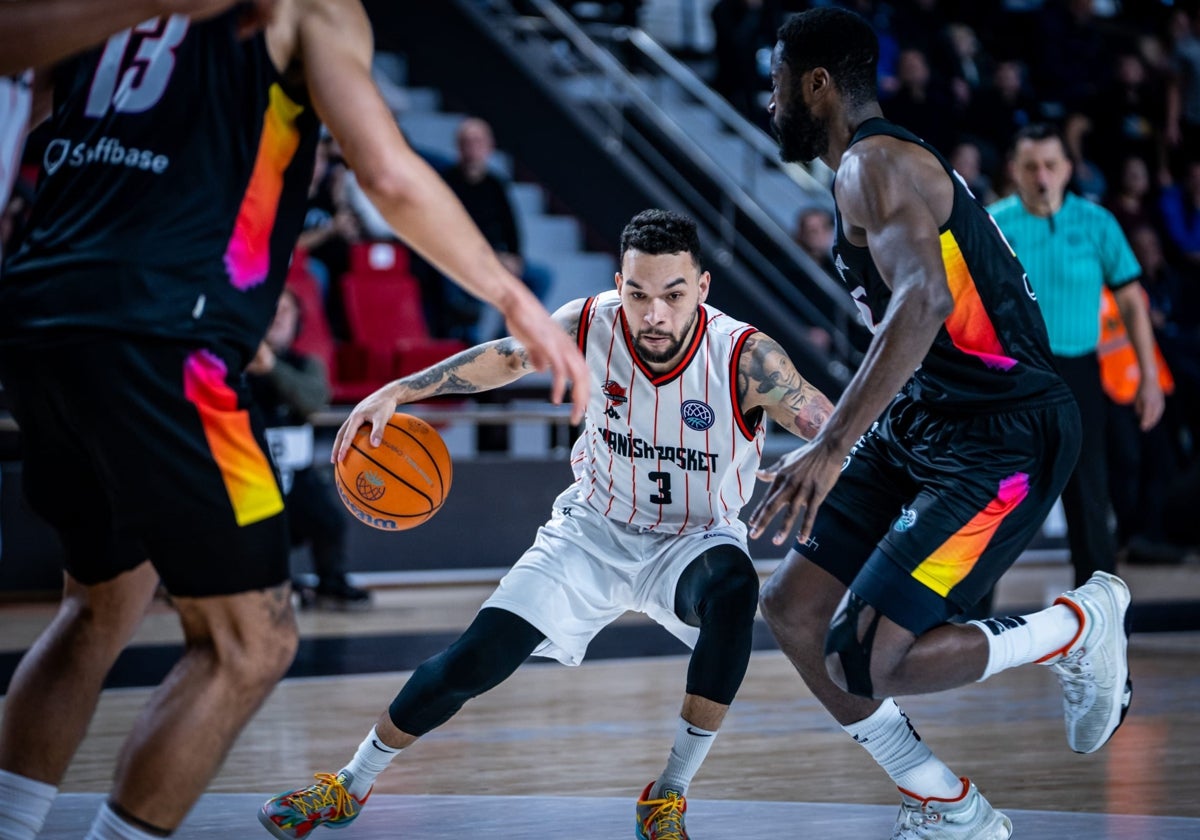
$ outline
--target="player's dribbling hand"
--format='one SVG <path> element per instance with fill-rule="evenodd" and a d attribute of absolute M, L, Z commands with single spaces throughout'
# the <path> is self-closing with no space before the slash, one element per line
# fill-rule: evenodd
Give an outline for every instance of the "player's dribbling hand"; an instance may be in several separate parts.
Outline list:
<path fill-rule="evenodd" d="M 370 446 L 377 447 L 382 441 L 383 431 L 396 410 L 398 403 L 391 383 L 376 391 L 357 404 L 338 430 L 331 452 L 331 463 L 340 463 L 346 456 L 360 427 L 364 425 L 371 425 Z"/>
<path fill-rule="evenodd" d="M 772 539 L 773 544 L 782 545 L 791 533 L 800 514 L 804 513 L 797 539 L 806 543 L 811 535 L 817 511 L 840 473 L 843 458 L 826 452 L 814 443 L 792 451 L 769 467 L 759 469 L 756 473 L 758 479 L 771 482 L 769 488 L 752 513 L 748 521 L 750 538 L 759 538 L 776 516 L 783 512 L 784 518 Z"/>

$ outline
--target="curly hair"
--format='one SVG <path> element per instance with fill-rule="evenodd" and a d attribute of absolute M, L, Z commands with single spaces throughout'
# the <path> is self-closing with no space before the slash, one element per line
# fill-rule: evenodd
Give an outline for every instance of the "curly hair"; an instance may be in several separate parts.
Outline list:
<path fill-rule="evenodd" d="M 695 263 L 699 267 L 700 242 L 696 223 L 688 217 L 669 211 L 657 209 L 648 209 L 635 215 L 621 233 L 619 258 L 622 263 L 627 251 L 634 250 L 650 255 L 689 253 Z"/>
<path fill-rule="evenodd" d="M 783 46 L 782 59 L 787 63 L 796 79 L 802 74 L 817 67 L 825 67 L 848 104 L 857 105 L 872 102 L 878 98 L 877 73 L 879 54 L 879 41 L 867 20 L 856 13 L 836 7 L 827 6 L 808 10 L 792 17 L 779 29 L 778 38 Z"/>

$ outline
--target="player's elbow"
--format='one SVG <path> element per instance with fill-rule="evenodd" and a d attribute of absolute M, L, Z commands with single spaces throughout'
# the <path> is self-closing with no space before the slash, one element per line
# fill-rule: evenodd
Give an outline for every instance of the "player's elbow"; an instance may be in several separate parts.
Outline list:
<path fill-rule="evenodd" d="M 925 320 L 931 323 L 940 324 L 950 317 L 954 309 L 954 298 L 948 287 L 944 284 L 930 284 L 919 297 L 921 309 Z"/>
<path fill-rule="evenodd" d="M 413 204 L 416 200 L 417 184 L 415 179 L 405 171 L 403 167 L 387 163 L 355 169 L 355 176 L 359 186 L 372 204 L 386 214 L 385 208 L 391 208 Z"/>

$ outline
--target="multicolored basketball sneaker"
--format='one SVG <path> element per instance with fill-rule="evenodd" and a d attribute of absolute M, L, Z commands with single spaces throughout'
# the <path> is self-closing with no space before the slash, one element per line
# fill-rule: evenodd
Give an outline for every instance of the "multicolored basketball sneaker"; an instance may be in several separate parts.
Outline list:
<path fill-rule="evenodd" d="M 316 827 L 343 828 L 350 824 L 359 814 L 370 795 L 370 790 L 360 801 L 348 791 L 352 780 L 346 770 L 338 774 L 315 773 L 316 784 L 272 797 L 261 808 L 258 815 L 260 823 L 274 836 L 283 840 L 297 840 L 307 837 Z"/>
<path fill-rule="evenodd" d="M 655 782 L 651 782 L 644 790 L 636 806 L 636 837 L 640 840 L 688 840 L 684 822 L 684 814 L 686 810 L 686 798 L 675 790 L 663 790 L 659 799 L 648 799 Z"/>

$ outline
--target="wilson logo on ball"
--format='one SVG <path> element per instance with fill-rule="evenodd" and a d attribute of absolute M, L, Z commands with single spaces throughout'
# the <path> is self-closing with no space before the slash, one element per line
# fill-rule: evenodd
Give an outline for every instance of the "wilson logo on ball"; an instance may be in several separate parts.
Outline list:
<path fill-rule="evenodd" d="M 411 415 L 396 412 L 382 430 L 382 439 L 377 446 L 370 443 L 371 425 L 364 425 L 357 430 L 343 459 L 336 464 L 335 474 L 339 496 L 351 514 L 364 523 L 378 529 L 394 531 L 412 528 L 428 520 L 442 507 L 451 483 L 453 469 L 448 450 L 437 431 L 422 420 Z"/>
<path fill-rule="evenodd" d="M 360 497 L 369 501 L 376 501 L 383 497 L 386 491 L 386 485 L 380 475 L 371 471 L 362 471 L 356 477 L 356 489 Z"/>

